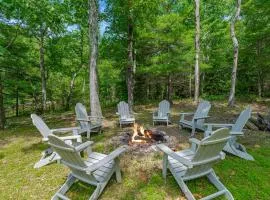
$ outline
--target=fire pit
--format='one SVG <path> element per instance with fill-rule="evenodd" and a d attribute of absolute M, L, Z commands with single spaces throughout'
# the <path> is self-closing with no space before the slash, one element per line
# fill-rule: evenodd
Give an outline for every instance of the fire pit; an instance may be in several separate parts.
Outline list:
<path fill-rule="evenodd" d="M 112 137 L 111 143 L 116 146 L 123 145 L 129 145 L 129 151 L 135 153 L 146 153 L 156 151 L 158 150 L 155 144 L 164 143 L 172 148 L 173 148 L 178 144 L 174 144 L 176 143 L 176 138 L 173 136 L 169 136 L 163 131 L 157 129 L 151 128 L 152 129 L 147 128 L 147 129 L 142 126 L 138 124 L 135 124 L 133 128 L 130 130 L 121 132 L 116 136 Z"/>
<path fill-rule="evenodd" d="M 166 142 L 166 136 L 165 132 L 161 131 L 159 131 L 156 129 L 151 129 L 153 130 L 148 129 L 144 129 L 144 127 L 137 124 L 134 124 L 133 133 L 129 142 L 130 146 L 131 145 L 134 143 L 151 143 L 162 142 Z"/>

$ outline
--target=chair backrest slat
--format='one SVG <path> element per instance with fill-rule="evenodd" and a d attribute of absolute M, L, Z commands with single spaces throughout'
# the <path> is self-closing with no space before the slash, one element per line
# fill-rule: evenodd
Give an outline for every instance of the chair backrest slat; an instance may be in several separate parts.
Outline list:
<path fill-rule="evenodd" d="M 127 103 L 123 101 L 122 101 L 120 102 L 119 102 L 117 106 L 119 115 L 122 117 L 120 118 L 126 118 L 130 116 L 129 107 Z"/>
<path fill-rule="evenodd" d="M 194 156 L 191 161 L 195 164 L 198 163 L 204 163 L 202 164 L 196 165 L 192 168 L 187 170 L 186 175 L 194 175 L 194 173 L 202 173 L 207 171 L 211 169 L 213 164 L 217 161 L 221 159 L 220 154 L 230 137 L 229 131 L 230 130 L 226 128 L 222 128 L 215 131 L 209 136 L 201 140 L 199 145 Z"/>
<path fill-rule="evenodd" d="M 44 138 L 48 138 L 49 134 L 51 134 L 51 131 L 44 121 L 37 115 L 35 114 L 31 114 L 32 121 L 33 123 L 42 135 Z"/>
<path fill-rule="evenodd" d="M 201 101 L 198 106 L 196 111 L 194 115 L 194 118 L 199 117 L 204 117 L 208 116 L 208 114 L 210 110 L 211 106 L 210 102 L 206 101 Z M 199 125 L 203 125 L 203 124 L 205 120 L 206 119 L 199 119 L 201 120 L 197 120 L 197 124 Z"/>
<path fill-rule="evenodd" d="M 74 176 L 81 178 L 81 180 L 92 182 L 96 182 L 97 181 L 95 177 L 91 174 L 86 173 L 85 169 L 88 167 L 80 155 L 80 153 L 76 151 L 75 147 L 71 145 L 66 143 L 58 137 L 53 134 L 51 134 L 47 137 L 49 138 L 49 143 L 52 147 L 55 152 L 58 153 L 61 158 L 61 162 L 69 168 Z"/>
<path fill-rule="evenodd" d="M 232 126 L 232 131 L 235 132 L 241 132 L 247 122 L 251 116 L 251 108 L 250 106 L 248 107 L 244 110 L 241 113 L 237 119 L 233 127 Z"/>
<path fill-rule="evenodd" d="M 88 116 L 87 111 L 85 107 L 82 103 L 77 103 L 75 107 L 76 118 L 78 119 L 82 119 L 87 121 L 78 121 L 80 125 L 81 129 L 88 129 L 86 130 L 90 129 L 90 123 L 86 120 L 88 120 Z"/>
<path fill-rule="evenodd" d="M 161 116 L 167 116 L 167 112 L 168 114 L 170 110 L 170 103 L 166 100 L 164 100 L 160 102 L 159 105 L 158 115 Z"/>
<path fill-rule="evenodd" d="M 49 140 L 49 144 L 51 145 L 55 152 L 56 152 L 60 155 L 61 159 L 65 161 L 66 163 L 70 163 L 72 165 L 82 167 L 87 167 L 78 152 L 77 153 L 75 149 L 73 146 L 66 143 L 58 137 L 52 134 L 48 136 Z"/>

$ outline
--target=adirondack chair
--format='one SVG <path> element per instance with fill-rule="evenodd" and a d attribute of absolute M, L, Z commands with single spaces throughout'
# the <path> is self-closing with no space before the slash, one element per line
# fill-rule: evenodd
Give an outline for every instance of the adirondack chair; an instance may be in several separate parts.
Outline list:
<path fill-rule="evenodd" d="M 153 114 L 153 125 L 155 125 L 155 122 L 166 122 L 168 127 L 168 125 L 170 121 L 169 119 L 170 115 L 170 103 L 166 100 L 164 100 L 159 103 L 159 107 L 158 110 L 156 110 Z"/>
<path fill-rule="evenodd" d="M 243 145 L 238 143 L 236 140 L 237 140 L 237 136 L 242 136 L 244 135 L 243 130 L 244 127 L 247 122 L 251 116 L 251 112 L 252 112 L 250 107 L 248 107 L 244 110 L 243 110 L 234 124 L 223 124 L 209 123 L 205 123 L 205 126 L 207 126 L 205 133 L 205 137 L 211 134 L 213 130 L 213 129 L 217 128 L 226 127 L 230 129 L 231 138 L 225 146 L 223 150 L 229 153 L 244 159 L 253 161 L 254 159 L 251 155 L 247 153 L 246 149 Z"/>
<path fill-rule="evenodd" d="M 87 133 L 87 138 L 90 139 L 90 136 L 91 132 L 94 133 L 100 133 L 101 131 L 102 125 L 102 121 L 103 117 L 101 116 L 88 116 L 87 111 L 84 105 L 80 103 L 77 103 L 75 107 L 76 119 L 78 122 L 82 130 Z"/>
<path fill-rule="evenodd" d="M 60 163 L 66 165 L 71 171 L 66 181 L 62 187 L 58 190 L 52 198 L 52 200 L 61 199 L 68 199 L 65 194 L 76 180 L 79 180 L 88 184 L 96 186 L 95 190 L 89 199 L 92 200 L 98 199 L 111 177 L 115 172 L 117 182 L 121 182 L 121 174 L 119 166 L 119 161 L 118 157 L 127 149 L 127 146 L 120 147 L 112 152 L 108 155 L 103 154 L 91 151 L 90 145 L 94 142 L 88 141 L 76 147 L 73 146 L 64 142 L 58 137 L 52 134 L 48 136 L 49 140 L 49 143 L 52 147 L 54 151 L 58 153 L 61 157 Z M 84 161 L 80 155 L 80 152 L 86 150 L 87 150 L 88 158 Z"/>
<path fill-rule="evenodd" d="M 163 161 L 163 176 L 166 181 L 167 170 L 168 168 L 176 180 L 182 191 L 188 200 L 195 200 L 195 198 L 189 189 L 185 182 L 194 179 L 206 176 L 211 183 L 219 190 L 217 192 L 201 199 L 208 200 L 223 195 L 230 200 L 234 199 L 232 195 L 229 191 L 220 181 L 213 170 L 212 165 L 218 161 L 225 158 L 225 153 L 222 152 L 223 147 L 225 146 L 227 142 L 230 137 L 229 130 L 225 128 L 223 128 L 215 131 L 209 136 L 200 141 L 195 138 L 191 138 L 190 141 L 192 144 L 191 148 L 179 152 L 175 152 L 163 144 L 157 144 L 158 148 L 164 152 Z"/>
<path fill-rule="evenodd" d="M 57 134 L 62 133 L 74 132 L 72 136 L 67 136 L 61 137 L 62 140 L 68 143 L 71 143 L 73 139 L 74 140 L 75 140 L 79 143 L 83 142 L 82 141 L 80 134 L 79 136 L 80 128 L 78 127 L 67 128 L 53 129 L 49 129 L 49 128 L 46 124 L 40 117 L 35 114 L 31 114 L 32 121 L 43 137 L 42 141 L 47 143 L 48 141 L 48 136 L 53 133 Z M 40 160 L 34 165 L 34 168 L 39 168 L 54 162 L 60 159 L 60 157 L 57 153 L 53 152 L 51 148 L 49 148 L 42 152 L 42 156 Z"/>
<path fill-rule="evenodd" d="M 126 102 L 122 101 L 120 102 L 119 102 L 117 106 L 118 110 L 119 111 L 115 114 L 119 115 L 119 122 L 120 128 L 121 128 L 123 124 L 133 124 L 135 123 L 135 119 L 133 114 L 131 113 L 130 113 L 128 104 Z"/>
<path fill-rule="evenodd" d="M 210 102 L 206 101 L 201 101 L 203 102 L 200 102 L 195 113 L 180 113 L 180 118 L 179 125 L 182 127 L 191 128 L 192 130 L 191 136 L 194 136 L 196 128 L 197 129 L 204 131 L 205 131 L 205 127 L 204 125 L 205 119 L 209 118 L 208 114 L 211 107 L 211 106 Z M 186 118 L 184 117 L 189 115 L 193 115 L 192 121 L 184 119 Z"/>

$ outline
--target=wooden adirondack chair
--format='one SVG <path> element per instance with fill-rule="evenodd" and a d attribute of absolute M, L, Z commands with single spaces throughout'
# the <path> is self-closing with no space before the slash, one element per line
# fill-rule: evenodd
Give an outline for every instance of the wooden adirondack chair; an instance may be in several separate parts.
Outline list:
<path fill-rule="evenodd" d="M 225 153 L 222 152 L 223 147 L 225 146 L 227 142 L 230 137 L 229 130 L 224 128 L 218 130 L 214 131 L 212 135 L 207 137 L 200 141 L 194 138 L 191 138 L 190 141 L 192 145 L 190 149 L 184 150 L 179 152 L 175 152 L 163 144 L 156 145 L 164 152 L 163 163 L 163 176 L 166 180 L 167 170 L 168 168 L 176 180 L 182 191 L 188 200 L 195 200 L 195 198 L 192 194 L 185 182 L 186 181 L 206 176 L 211 183 L 219 190 L 217 192 L 201 199 L 208 200 L 223 195 L 230 200 L 234 199 L 232 195 L 226 187 L 220 182 L 213 169 L 212 165 L 218 161 L 225 158 Z"/>
<path fill-rule="evenodd" d="M 247 160 L 252 160 L 253 162 L 254 158 L 251 155 L 247 153 L 246 149 L 243 145 L 236 142 L 237 138 L 237 136 L 242 136 L 244 135 L 243 130 L 244 127 L 247 122 L 251 116 L 251 112 L 252 112 L 250 107 L 247 107 L 246 109 L 242 111 L 235 123 L 236 124 L 225 124 L 209 123 L 205 123 L 205 126 L 207 126 L 207 128 L 205 132 L 205 136 L 207 136 L 211 134 L 214 128 L 217 128 L 226 127 L 230 129 L 231 138 L 230 139 L 226 145 L 223 150 L 234 155 Z"/>
<path fill-rule="evenodd" d="M 206 101 L 201 101 L 203 102 L 200 102 L 195 113 L 180 113 L 180 118 L 179 125 L 183 127 L 191 128 L 192 130 L 191 136 L 194 136 L 196 128 L 197 129 L 204 131 L 205 131 L 205 127 L 204 125 L 205 119 L 209 117 L 208 114 L 211 107 L 211 106 L 210 102 Z M 191 121 L 185 119 L 185 115 L 186 117 L 188 115 L 193 115 L 193 117 Z"/>
<path fill-rule="evenodd" d="M 49 143 L 52 147 L 54 151 L 58 153 L 61 157 L 60 163 L 66 165 L 71 171 L 66 181 L 62 187 L 58 190 L 52 198 L 52 200 L 61 199 L 68 199 L 65 194 L 76 180 L 77 180 L 96 186 L 95 190 L 89 199 L 92 200 L 98 199 L 111 177 L 115 172 L 117 182 L 121 182 L 121 174 L 119 166 L 119 162 L 118 158 L 120 154 L 127 150 L 127 146 L 120 147 L 112 152 L 108 155 L 103 154 L 95 152 L 92 152 L 90 146 L 94 142 L 88 141 L 84 143 L 79 146 L 75 147 L 62 141 L 60 138 L 52 134 L 48 136 L 49 138 Z M 87 150 L 88 154 L 88 158 L 84 161 L 80 155 L 80 151 Z"/>
<path fill-rule="evenodd" d="M 166 122 L 167 125 L 167 127 L 170 121 L 169 119 L 170 115 L 170 103 L 166 100 L 164 100 L 159 103 L 159 107 L 158 110 L 156 110 L 153 114 L 153 125 L 155 125 L 155 122 Z"/>
<path fill-rule="evenodd" d="M 79 143 L 83 142 L 82 141 L 80 134 L 79 136 L 80 128 L 78 127 L 67 128 L 53 129 L 49 129 L 49 128 L 46 124 L 40 117 L 35 114 L 31 114 L 32 121 L 43 137 L 42 141 L 44 142 L 48 142 L 48 136 L 53 133 L 56 133 L 54 134 L 73 132 L 73 134 L 74 135 L 70 136 L 61 137 L 61 139 L 68 143 L 71 143 L 72 140 L 76 140 Z M 60 159 L 60 157 L 57 153 L 53 152 L 51 148 L 49 148 L 42 152 L 42 156 L 40 160 L 34 165 L 34 168 L 39 168 L 54 162 Z"/>
<path fill-rule="evenodd" d="M 101 116 L 88 116 L 87 111 L 84 105 L 80 103 L 77 103 L 75 107 L 76 119 L 78 122 L 82 130 L 87 133 L 87 138 L 90 139 L 90 136 L 91 132 L 96 133 L 101 132 L 102 126 L 102 121 L 103 117 Z"/>
<path fill-rule="evenodd" d="M 120 102 L 119 102 L 117 106 L 118 110 L 119 111 L 115 114 L 119 115 L 119 122 L 120 128 L 121 128 L 123 124 L 133 124 L 135 123 L 135 119 L 133 114 L 131 113 L 130 113 L 128 104 L 126 102 L 122 101 Z"/>

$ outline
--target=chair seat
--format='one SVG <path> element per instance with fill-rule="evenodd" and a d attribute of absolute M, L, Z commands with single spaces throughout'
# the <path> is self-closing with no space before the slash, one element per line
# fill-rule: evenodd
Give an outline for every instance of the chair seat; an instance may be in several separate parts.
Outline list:
<path fill-rule="evenodd" d="M 97 170 L 93 172 L 93 176 L 99 181 L 102 182 L 107 179 L 106 178 L 114 169 L 115 165 L 114 161 L 110 161 L 110 162 L 104 165 Z M 87 166 L 91 166 L 92 164 L 96 163 L 108 155 L 99 153 L 95 152 L 92 152 L 88 157 L 85 163 Z"/>
<path fill-rule="evenodd" d="M 131 117 L 126 117 L 128 118 L 121 118 L 121 122 L 131 122 L 135 121 L 135 118 Z"/>
<path fill-rule="evenodd" d="M 187 170 L 187 167 L 178 161 L 174 159 L 169 156 L 168 159 L 169 164 L 171 171 L 172 169 L 174 173 L 180 176 L 183 176 L 184 175 L 186 170 Z M 180 151 L 175 153 L 178 154 L 180 156 L 185 158 L 191 161 L 195 154 L 196 153 L 189 149 L 185 149 L 187 150 Z"/>
<path fill-rule="evenodd" d="M 179 122 L 180 124 L 184 124 L 190 126 L 192 126 L 192 121 L 184 120 L 180 120 Z"/>
<path fill-rule="evenodd" d="M 159 116 L 155 115 L 157 116 L 153 116 L 153 120 L 168 120 L 168 116 Z"/>

